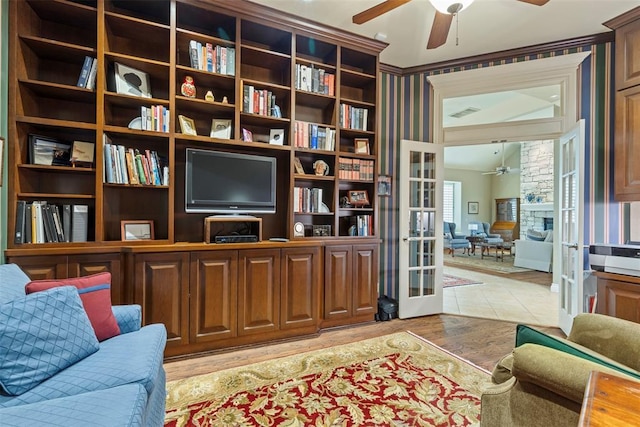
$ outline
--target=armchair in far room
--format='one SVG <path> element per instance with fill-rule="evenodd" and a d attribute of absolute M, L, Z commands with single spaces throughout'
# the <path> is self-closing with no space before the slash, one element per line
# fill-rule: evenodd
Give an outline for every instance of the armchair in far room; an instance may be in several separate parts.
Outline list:
<path fill-rule="evenodd" d="M 492 234 L 490 231 L 490 225 L 488 222 L 472 221 L 468 223 L 469 227 L 472 236 L 478 236 L 483 237 L 485 242 L 490 244 L 494 244 L 503 243 L 503 240 L 500 234 Z"/>
<path fill-rule="evenodd" d="M 456 228 L 456 224 L 451 222 L 444 222 L 444 247 L 449 249 L 449 253 L 455 256 L 455 249 L 463 248 L 463 254 L 470 249 L 470 242 L 466 238 L 467 236 L 463 234 L 455 232 Z"/>

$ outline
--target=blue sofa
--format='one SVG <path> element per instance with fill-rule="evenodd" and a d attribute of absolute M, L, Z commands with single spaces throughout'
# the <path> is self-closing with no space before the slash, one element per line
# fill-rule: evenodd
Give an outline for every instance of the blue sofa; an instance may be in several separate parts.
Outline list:
<path fill-rule="evenodd" d="M 50 426 L 160 426 L 164 425 L 166 391 L 165 386 L 166 380 L 163 365 L 163 354 L 166 343 L 166 330 L 163 324 L 155 324 L 141 327 L 141 307 L 136 305 L 112 306 L 121 334 L 95 344 L 100 347 L 96 351 L 41 382 L 29 390 L 17 395 L 10 395 L 0 386 L 0 424 L 19 426 L 45 425 Z M 18 266 L 11 264 L 0 265 L 0 308 L 13 306 L 12 301 L 25 298 L 25 286 L 30 280 Z M 21 345 L 9 336 L 0 336 L 0 347 Z M 72 288 L 65 285 L 64 292 L 72 292 Z"/>

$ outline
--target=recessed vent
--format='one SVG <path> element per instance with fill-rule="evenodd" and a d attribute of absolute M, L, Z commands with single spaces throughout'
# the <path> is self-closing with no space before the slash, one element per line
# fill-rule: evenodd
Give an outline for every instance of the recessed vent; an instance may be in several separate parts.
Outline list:
<path fill-rule="evenodd" d="M 480 108 L 469 107 L 456 113 L 450 115 L 450 117 L 458 118 L 462 118 L 463 117 L 474 113 L 480 111 Z"/>

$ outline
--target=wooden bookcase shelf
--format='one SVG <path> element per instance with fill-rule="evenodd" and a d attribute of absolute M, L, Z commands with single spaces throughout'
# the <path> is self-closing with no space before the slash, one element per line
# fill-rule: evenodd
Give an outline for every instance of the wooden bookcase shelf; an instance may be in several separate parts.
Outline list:
<path fill-rule="evenodd" d="M 226 265 L 238 278 L 246 268 L 259 275 L 242 279 L 265 281 L 277 297 L 287 292 L 313 300 L 312 309 L 280 306 L 280 300 L 264 310 L 279 310 L 267 334 L 252 334 L 250 323 L 268 320 L 247 317 L 230 327 L 224 339 L 191 335 L 187 331 L 205 328 L 186 299 L 180 303 L 187 313 L 159 319 L 168 325 L 170 355 L 315 332 L 320 327 L 374 319 L 377 291 L 377 200 L 376 193 L 378 132 L 379 54 L 386 44 L 313 23 L 305 22 L 248 1 L 200 0 L 93 0 L 24 0 L 9 3 L 10 48 L 9 113 L 8 229 L 13 231 L 26 218 L 18 216 L 18 206 L 42 201 L 54 205 L 78 205 L 88 209 L 87 242 L 30 243 L 10 236 L 5 259 L 22 265 L 33 278 L 74 276 L 105 270 L 112 272 L 115 303 L 137 302 L 156 313 L 167 298 L 160 296 L 165 290 L 177 298 L 201 294 L 193 287 L 214 285 L 219 280 L 214 265 Z M 198 148 L 275 157 L 277 164 L 276 214 L 259 215 L 263 242 L 255 244 L 204 245 L 204 214 L 185 212 L 185 149 Z M 108 182 L 107 143 L 138 153 L 155 152 L 161 168 L 167 167 L 168 182 L 153 185 Z M 95 145 L 94 165 L 86 168 L 30 164 L 30 138 L 33 134 L 71 145 L 76 140 Z M 115 83 L 115 64 L 133 68 L 147 76 L 151 98 L 119 93 Z M 168 132 L 142 130 L 132 125 L 143 109 L 154 106 L 168 110 Z M 121 221 L 153 220 L 155 239 L 141 242 L 121 240 Z M 226 59 L 227 67 L 194 69 L 191 44 L 195 43 L 211 49 L 219 65 Z M 296 212 L 295 188 L 320 196 L 322 205 L 309 212 Z M 96 60 L 96 77 L 93 89 L 77 86 L 86 56 Z M 231 120 L 232 130 L 229 140 L 210 137 L 213 119 Z M 370 168 L 366 180 L 339 174 L 346 160 Z M 370 204 L 365 207 L 341 207 L 349 191 L 366 191 Z M 261 113 L 246 110 L 247 87 L 266 98 Z M 360 130 L 341 121 L 342 108 L 350 108 L 360 115 Z M 335 299 L 340 287 L 356 279 L 358 289 L 345 300 Z M 197 136 L 181 133 L 179 115 L 194 120 Z M 180 88 L 186 77 L 194 78 L 196 98 L 184 96 Z M 143 294 L 152 276 L 158 301 L 147 302 Z M 285 137 L 281 145 L 269 144 L 270 131 L 282 128 Z M 355 138 L 368 139 L 369 154 L 355 153 Z M 145 275 L 145 268 L 172 269 L 177 275 Z M 314 164 L 322 160 L 329 168 L 327 175 L 315 175 Z M 300 323 L 286 317 L 300 308 L 306 320 Z M 256 283 L 238 282 L 238 292 L 249 292 Z M 294 236 L 294 224 L 303 223 L 305 236 Z M 309 286 L 302 294 L 290 287 L 301 281 Z M 310 132 L 306 144 L 299 144 L 297 132 Z M 300 69 L 306 69 L 309 87 L 301 85 Z M 261 266 L 263 261 L 274 266 L 268 279 Z M 295 159 L 299 159 L 307 174 L 296 174 Z M 253 141 L 243 141 L 243 129 L 252 132 Z M 287 237 L 289 242 L 267 242 L 271 237 Z M 210 90 L 215 100 L 204 100 Z M 332 144 L 321 140 L 333 136 Z M 347 261 L 348 270 L 338 265 Z"/>

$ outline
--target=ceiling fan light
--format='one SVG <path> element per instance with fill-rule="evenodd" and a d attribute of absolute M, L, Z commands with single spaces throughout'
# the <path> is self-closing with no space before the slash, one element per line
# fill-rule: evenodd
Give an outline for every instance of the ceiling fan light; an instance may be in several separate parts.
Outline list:
<path fill-rule="evenodd" d="M 446 14 L 453 14 L 458 13 L 463 10 L 471 4 L 475 0 L 429 0 L 433 7 L 440 12 Z"/>

